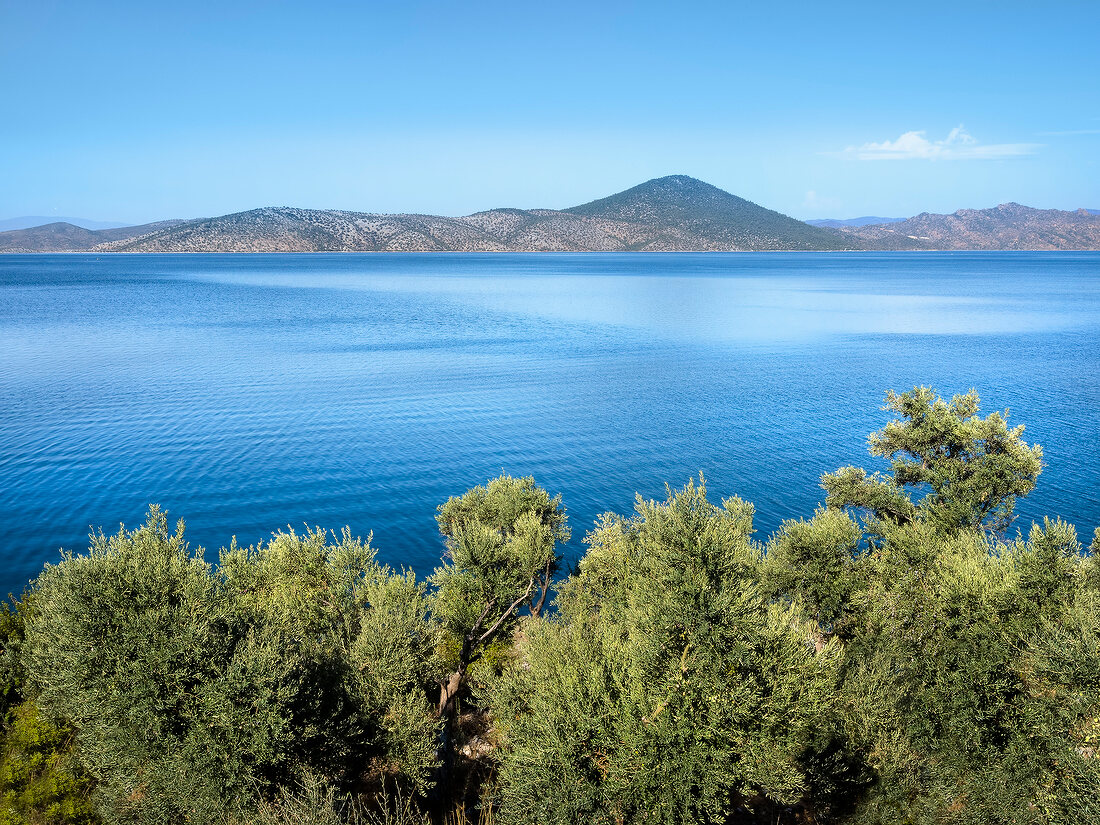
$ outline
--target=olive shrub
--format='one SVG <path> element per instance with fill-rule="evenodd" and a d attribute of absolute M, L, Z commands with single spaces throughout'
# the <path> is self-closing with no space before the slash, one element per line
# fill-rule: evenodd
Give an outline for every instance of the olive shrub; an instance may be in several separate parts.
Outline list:
<path fill-rule="evenodd" d="M 655 502 L 638 499 L 632 515 L 604 514 L 585 539 L 587 550 L 570 576 L 553 584 L 569 532 L 562 502 L 527 478 L 499 477 L 439 506 L 444 561 L 427 582 L 378 564 L 369 541 L 318 530 L 281 532 L 250 548 L 231 544 L 212 566 L 154 506 L 139 529 L 93 537 L 89 551 L 47 566 L 22 602 L 0 616 L 0 710 L 6 715 L 0 761 L 0 821 L 159 823 L 424 821 L 425 806 L 439 819 L 470 794 L 455 781 L 460 747 L 471 751 L 483 819 L 512 824 L 847 823 L 854 825 L 1059 825 L 1100 819 L 1100 530 L 1086 553 L 1071 525 L 1053 520 L 1010 535 L 1015 501 L 1035 487 L 1043 457 L 1001 413 L 980 418 L 976 393 L 943 400 L 924 387 L 886 399 L 898 417 L 868 439 L 872 454 L 889 463 L 877 473 L 850 466 L 824 476 L 825 505 L 805 519 L 789 519 L 766 541 L 754 538 L 752 505 L 736 498 L 712 504 L 701 478 Z"/>

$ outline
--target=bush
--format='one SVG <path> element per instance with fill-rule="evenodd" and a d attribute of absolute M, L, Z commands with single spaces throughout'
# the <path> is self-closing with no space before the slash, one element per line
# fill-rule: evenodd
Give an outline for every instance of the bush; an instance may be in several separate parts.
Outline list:
<path fill-rule="evenodd" d="M 0 606 L 0 724 L 4 721 L 11 710 L 23 701 L 25 690 L 25 674 L 21 653 L 25 636 L 26 615 L 30 612 L 32 600 L 25 592 L 21 600 L 11 597 Z"/>
<path fill-rule="evenodd" d="M 54 726 L 40 714 L 33 701 L 26 701 L 13 709 L 5 727 L 0 753 L 0 825 L 92 825 L 99 822 L 90 799 L 93 783 L 76 760 L 72 730 L 65 726 Z"/>
<path fill-rule="evenodd" d="M 841 652 L 836 642 L 816 646 L 817 629 L 796 606 L 769 604 L 760 587 L 760 551 L 750 543 L 752 507 L 734 498 L 718 507 L 707 502 L 705 486 L 690 484 L 661 503 L 638 501 L 634 518 L 605 517 L 587 539 L 589 549 L 576 576 L 563 586 L 557 620 L 530 622 L 521 645 L 521 665 L 504 676 L 494 692 L 494 713 L 505 739 L 501 774 L 503 814 L 508 821 L 537 823 L 618 822 L 674 823 L 720 821 L 733 812 L 767 811 L 801 805 L 814 794 L 814 780 L 807 768 L 826 741 Z"/>
<path fill-rule="evenodd" d="M 244 807 L 311 772 L 345 787 L 384 775 L 417 786 L 431 766 L 430 734 L 433 722 L 424 687 L 432 644 L 422 587 L 375 564 L 373 549 L 346 533 L 333 545 L 322 531 L 280 534 L 253 548 L 229 548 L 216 571 L 187 549 L 181 524 L 170 533 L 163 513 L 152 507 L 147 523 L 135 531 L 95 537 L 87 556 L 69 556 L 44 571 L 35 586 L 36 610 L 27 625 L 24 659 L 43 707 L 75 727 L 82 761 L 97 780 L 101 811 L 109 821 L 166 822 L 218 822 L 230 808 Z"/>
<path fill-rule="evenodd" d="M 857 806 L 854 822 L 971 823 L 1067 823 L 1100 820 L 1100 765 L 1092 743 L 1100 713 L 1100 645 L 1096 644 L 1100 602 L 1082 588 L 1084 567 L 1073 532 L 1060 522 L 1033 529 L 1028 540 L 1004 545 L 971 531 L 948 538 L 928 526 L 917 523 L 889 529 L 883 547 L 868 562 L 868 586 L 861 596 L 865 620 L 846 652 L 844 691 L 848 729 L 874 771 L 876 780 Z"/>

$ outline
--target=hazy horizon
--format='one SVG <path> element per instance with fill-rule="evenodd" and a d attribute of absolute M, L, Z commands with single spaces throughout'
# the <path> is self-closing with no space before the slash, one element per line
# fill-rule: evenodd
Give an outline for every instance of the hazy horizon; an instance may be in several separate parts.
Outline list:
<path fill-rule="evenodd" d="M 1039 208 L 1100 208 L 1100 82 L 1093 66 L 1100 5 L 1074 1 L 1040 12 L 1024 2 L 977 8 L 936 2 L 917 9 L 860 3 L 837 9 L 802 2 L 769 8 L 737 8 L 723 3 L 559 5 L 547 9 L 488 2 L 472 9 L 427 1 L 390 6 L 328 2 L 305 9 L 243 1 L 153 7 L 133 2 L 0 2 L 0 70 L 11 79 L 0 147 L 0 217 L 63 215 L 129 223 L 211 216 L 276 205 L 371 212 L 463 215 L 500 206 L 559 208 L 580 204 L 668 174 L 688 174 L 757 203 L 802 219 L 913 215 L 1016 202 Z"/>

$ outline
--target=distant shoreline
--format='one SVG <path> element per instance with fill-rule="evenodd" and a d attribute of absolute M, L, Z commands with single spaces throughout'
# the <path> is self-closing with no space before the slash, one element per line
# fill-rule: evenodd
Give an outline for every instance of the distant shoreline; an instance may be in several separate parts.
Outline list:
<path fill-rule="evenodd" d="M 1073 212 L 1037 209 L 1009 202 L 984 210 L 962 209 L 950 214 L 923 213 L 904 220 L 838 228 L 816 226 L 772 210 L 688 176 L 672 174 L 582 205 L 559 209 L 498 208 L 458 217 L 414 213 L 388 214 L 288 207 L 265 207 L 215 217 L 169 220 L 126 228 L 89 230 L 63 222 L 28 229 L 0 232 L 0 253 L 322 254 L 341 253 L 539 254 L 545 252 L 834 252 L 899 251 L 1100 251 L 1100 216 L 1083 209 Z"/>

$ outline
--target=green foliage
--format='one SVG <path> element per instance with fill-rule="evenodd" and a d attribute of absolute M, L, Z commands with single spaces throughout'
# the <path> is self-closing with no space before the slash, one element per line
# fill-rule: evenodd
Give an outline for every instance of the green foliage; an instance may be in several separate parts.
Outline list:
<path fill-rule="evenodd" d="M 52 724 L 41 715 L 33 701 L 26 701 L 12 710 L 0 750 L 0 825 L 92 825 L 99 821 L 90 799 L 92 782 L 79 766 L 74 754 L 72 731 L 65 726 Z"/>
<path fill-rule="evenodd" d="M 438 712 L 442 720 L 438 749 L 440 764 L 436 779 L 435 804 L 437 815 L 460 795 L 469 796 L 469 789 L 459 791 L 458 775 L 461 728 L 457 723 L 460 697 L 470 676 L 471 666 L 481 661 L 478 676 L 490 675 L 510 657 L 499 655 L 516 630 L 520 610 L 526 605 L 534 616 L 540 614 L 561 559 L 555 547 L 570 537 L 560 495 L 552 497 L 529 477 L 519 479 L 503 475 L 458 497 L 452 497 L 438 508 L 437 522 L 447 544 L 444 565 L 436 569 L 430 581 L 436 587 L 431 612 L 442 628 L 439 651 L 451 674 L 440 682 Z M 477 760 L 469 761 L 466 766 L 476 772 Z"/>
<path fill-rule="evenodd" d="M 12 597 L 0 606 L 0 725 L 4 721 L 9 711 L 23 700 L 25 689 L 25 676 L 21 654 L 25 633 L 26 616 L 31 609 L 32 601 L 31 597 L 24 593 L 22 600 Z"/>
<path fill-rule="evenodd" d="M 422 790 L 436 759 L 434 739 L 438 725 L 423 688 L 440 677 L 441 667 L 434 655 L 438 637 L 437 627 L 428 620 L 428 602 L 425 585 L 417 583 L 412 572 L 397 574 L 375 566 L 360 584 L 360 623 L 352 642 L 348 658 L 362 710 L 368 718 L 377 720 L 375 772 L 381 767 L 385 777 L 402 777 L 414 789 Z"/>
<path fill-rule="evenodd" d="M 979 419 L 975 393 L 945 401 L 920 387 L 886 401 L 900 417 L 870 437 L 871 453 L 892 460 L 886 475 L 845 467 L 823 478 L 828 500 L 810 519 L 787 520 L 763 547 L 752 540 L 753 506 L 735 498 L 713 505 L 701 480 L 656 501 L 637 500 L 633 516 L 604 515 L 586 539 L 588 552 L 558 591 L 557 613 L 542 612 L 569 531 L 562 503 L 528 478 L 500 477 L 440 505 L 437 520 L 448 550 L 429 583 L 379 565 L 368 541 L 316 530 L 280 532 L 252 547 L 230 546 L 209 566 L 155 506 L 139 529 L 93 537 L 89 551 L 46 567 L 29 592 L 0 611 L 0 823 L 255 823 L 259 825 L 425 825 L 425 793 L 448 824 L 466 822 L 461 795 L 480 801 L 485 822 L 499 811 L 506 823 L 780 823 L 867 825 L 1061 825 L 1100 821 L 1100 529 L 1086 555 L 1071 524 L 1050 519 L 1009 541 L 1001 532 L 1041 471 L 1041 452 L 997 414 Z M 459 719 L 458 696 L 469 681 L 472 700 Z"/>
<path fill-rule="evenodd" d="M 375 563 L 373 549 L 346 533 L 333 546 L 322 531 L 281 533 L 253 548 L 226 550 L 217 572 L 188 550 L 181 525 L 169 532 L 164 514 L 152 507 L 147 523 L 135 531 L 95 537 L 88 555 L 68 557 L 43 572 L 35 587 L 36 610 L 28 623 L 24 658 L 44 707 L 57 717 L 71 721 L 78 733 L 81 758 L 97 781 L 102 812 L 109 821 L 160 822 L 220 822 L 227 807 L 244 806 L 311 771 L 336 783 L 350 783 L 373 771 L 420 783 L 431 766 L 431 750 L 423 744 L 433 725 L 423 686 L 431 643 L 424 592 L 406 576 L 396 576 Z"/>
<path fill-rule="evenodd" d="M 899 822 L 923 825 L 1100 821 L 1100 585 L 1095 559 L 1084 557 L 1072 526 L 1049 520 L 1013 542 L 997 541 L 989 530 L 1006 526 L 1016 497 L 1031 490 L 1041 467 L 1041 450 L 1026 445 L 998 414 L 980 420 L 974 394 L 944 402 L 925 389 L 887 399 L 904 418 L 871 437 L 872 453 L 893 458 L 891 474 L 870 476 L 852 467 L 825 477 L 829 509 L 783 524 L 761 555 L 750 542 L 746 506 L 728 501 L 724 512 L 706 502 L 704 491 L 690 486 L 661 504 L 640 502 L 633 519 L 605 516 L 591 535 L 578 574 L 561 588 L 559 617 L 527 624 L 518 665 L 494 685 L 493 707 L 503 739 L 500 775 L 504 817 L 511 822 L 688 822 L 805 820 L 874 825 Z M 842 508 L 863 510 L 873 540 L 865 546 L 863 530 Z"/>
<path fill-rule="evenodd" d="M 231 728 L 243 725 L 248 729 L 250 759 L 268 786 L 291 784 L 304 770 L 339 780 L 365 771 L 367 759 L 373 762 L 372 770 L 422 783 L 433 760 L 427 741 L 434 725 L 423 687 L 432 677 L 433 632 L 425 620 L 427 605 L 424 590 L 409 574 L 397 574 L 376 564 L 374 550 L 345 531 L 333 545 L 323 530 L 277 533 L 271 541 L 246 549 L 231 547 L 220 556 L 220 593 L 234 647 L 223 679 L 218 680 L 210 697 L 228 736 Z"/>
<path fill-rule="evenodd" d="M 769 605 L 759 586 L 759 552 L 750 542 L 752 507 L 734 498 L 717 507 L 707 501 L 705 487 L 690 484 L 661 503 L 638 501 L 634 518 L 605 517 L 587 539 L 590 548 L 577 575 L 562 587 L 559 620 L 530 622 L 521 650 L 522 665 L 506 673 L 494 689 L 494 712 L 505 741 L 501 770 L 503 812 L 507 821 L 540 823 L 716 821 L 732 811 L 798 803 L 814 792 L 806 767 L 816 748 L 835 694 L 839 648 L 833 643 L 815 647 L 816 629 L 795 606 Z"/>
<path fill-rule="evenodd" d="M 257 809 L 232 820 L 228 825 L 430 825 L 430 819 L 419 810 L 412 798 L 399 792 L 393 795 L 384 792 L 370 806 L 355 797 L 342 793 L 332 784 L 313 776 L 305 776 L 297 786 L 282 788 L 275 799 L 262 801 Z"/>
<path fill-rule="evenodd" d="M 552 498 L 529 477 L 519 479 L 503 475 L 482 486 L 475 487 L 460 497 L 453 497 L 439 507 L 437 522 L 446 539 L 447 563 L 436 571 L 432 579 L 437 589 L 433 610 L 450 633 L 460 638 L 489 625 L 510 606 L 515 604 L 506 621 L 511 623 L 519 606 L 526 604 L 533 608 L 560 563 L 555 546 L 570 536 L 560 495 Z M 498 631 L 511 629 L 502 624 Z"/>
<path fill-rule="evenodd" d="M 72 730 L 64 723 L 55 725 L 41 715 L 33 700 L 27 698 L 28 689 L 21 655 L 27 618 L 33 610 L 34 598 L 25 592 L 22 599 L 11 598 L 0 613 L 0 825 L 35 825 L 49 823 L 60 825 L 98 822 L 90 798 L 93 783 L 76 760 Z"/>
<path fill-rule="evenodd" d="M 1100 766 L 1088 744 L 1100 709 L 1100 646 L 1096 646 L 1097 600 L 1081 591 L 1081 562 L 1073 533 L 1057 521 L 1032 530 L 1029 541 L 995 545 L 975 530 L 948 536 L 918 522 L 888 528 L 883 545 L 868 561 L 867 587 L 860 594 L 863 622 L 847 652 L 842 706 L 854 747 L 861 748 L 877 778 L 854 811 L 854 823 L 1067 823 L 1100 818 Z"/>
<path fill-rule="evenodd" d="M 907 393 L 887 393 L 885 408 L 902 416 L 869 437 L 870 454 L 891 459 L 891 474 L 868 474 L 850 466 L 822 478 L 829 508 L 856 507 L 892 523 L 905 523 L 919 517 L 944 530 L 985 527 L 1002 530 L 1011 520 L 1016 497 L 1030 493 L 1042 468 L 1042 450 L 1022 442 L 1023 425 L 1009 429 L 1005 418 L 996 412 L 985 418 L 978 418 L 979 399 L 974 390 L 945 402 L 929 388 L 918 387 Z M 918 504 L 912 503 L 907 488 L 928 492 Z"/>
<path fill-rule="evenodd" d="M 88 556 L 67 555 L 60 564 L 47 566 L 36 582 L 36 610 L 27 625 L 24 658 L 43 708 L 73 724 L 78 733 L 82 760 L 98 781 L 108 814 L 148 810 L 148 820 L 172 821 L 184 809 L 211 802 L 219 796 L 211 786 L 223 781 L 236 787 L 248 777 L 222 772 L 216 761 L 206 758 L 205 719 L 198 721 L 196 702 L 205 685 L 216 678 L 218 662 L 226 659 L 225 639 L 216 632 L 214 582 L 205 563 L 188 552 L 181 523 L 170 533 L 164 514 L 153 508 L 146 525 L 135 532 L 94 536 Z"/>
<path fill-rule="evenodd" d="M 816 537 L 801 523 L 794 543 L 788 524 L 772 542 L 769 563 L 778 594 L 799 598 L 827 622 L 834 605 L 840 603 L 845 645 L 840 706 L 850 754 L 863 760 L 875 778 L 850 811 L 852 823 L 1064 823 L 1099 819 L 1100 775 L 1088 743 L 1099 708 L 1095 674 L 1100 647 L 1091 646 L 1096 606 L 1093 563 L 1082 558 L 1074 529 L 1059 520 L 1032 527 L 1027 540 L 997 543 L 984 531 L 1004 529 L 1011 518 L 1016 497 L 1030 492 L 1041 469 L 1041 449 L 1021 441 L 1022 427 L 1009 429 L 1001 414 L 978 418 L 978 397 L 972 392 L 946 402 L 924 387 L 887 396 L 887 406 L 902 416 L 870 437 L 871 454 L 891 459 L 891 473 L 870 475 L 849 466 L 823 478 L 830 509 L 853 508 L 867 513 L 872 552 L 854 563 L 844 555 L 851 546 L 822 525 Z M 786 561 L 793 555 L 806 566 L 796 573 Z"/>
<path fill-rule="evenodd" d="M 765 580 L 772 594 L 799 600 L 809 613 L 826 632 L 844 634 L 852 621 L 853 599 L 862 582 L 863 576 L 860 544 L 863 534 L 856 522 L 847 514 L 836 510 L 820 510 L 809 520 L 787 520 L 768 544 L 765 567 Z"/>
<path fill-rule="evenodd" d="M 439 507 L 437 522 L 447 544 L 445 564 L 436 570 L 431 580 L 436 589 L 431 611 L 446 633 L 442 650 L 451 654 L 448 665 L 454 672 L 448 684 L 443 685 L 439 708 L 449 709 L 469 667 L 498 639 L 508 637 L 515 628 L 521 607 L 526 605 L 536 614 L 540 611 L 561 558 L 556 551 L 557 543 L 567 541 L 570 534 L 560 496 L 552 497 L 531 478 L 515 478 L 503 475 L 458 497 L 453 497 Z"/>

